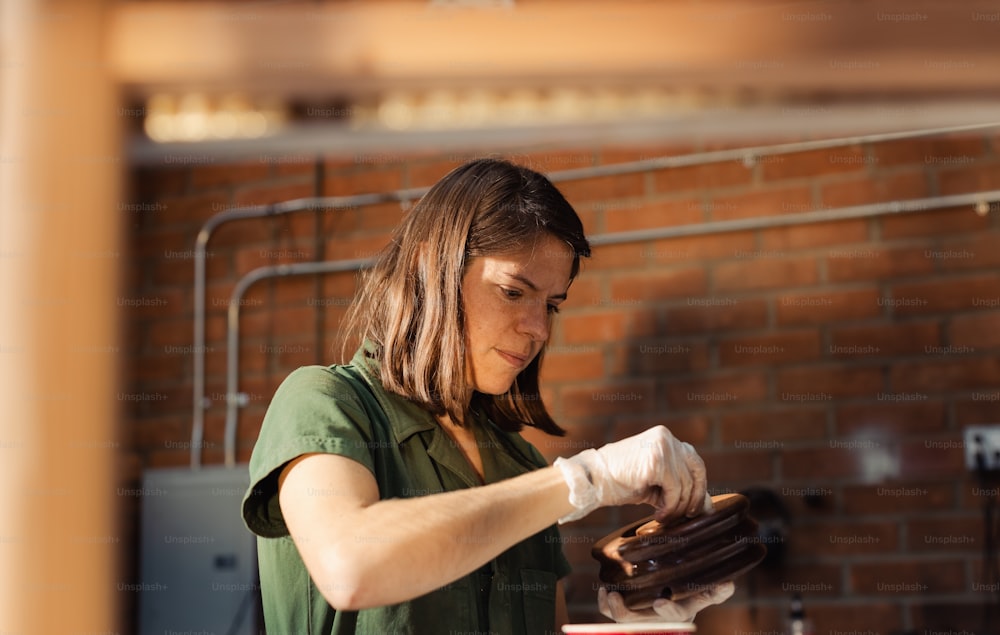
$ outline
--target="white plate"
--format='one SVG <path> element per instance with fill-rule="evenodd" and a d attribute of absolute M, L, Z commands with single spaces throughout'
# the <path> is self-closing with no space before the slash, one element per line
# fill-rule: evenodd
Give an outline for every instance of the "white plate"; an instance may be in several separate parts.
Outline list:
<path fill-rule="evenodd" d="M 682 623 L 665 623 L 644 622 L 646 623 L 624 623 L 618 624 L 606 623 L 563 625 L 562 632 L 567 635 L 602 634 L 658 635 L 681 633 L 693 633 L 697 630 L 695 624 L 686 622 Z"/>

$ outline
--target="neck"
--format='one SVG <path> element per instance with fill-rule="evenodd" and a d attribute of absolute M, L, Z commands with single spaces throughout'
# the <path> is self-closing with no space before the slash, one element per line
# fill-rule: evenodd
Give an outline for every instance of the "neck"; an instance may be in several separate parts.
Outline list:
<path fill-rule="evenodd" d="M 447 429 L 464 427 L 464 420 L 459 420 L 456 424 L 451 418 L 448 414 L 434 416 L 439 424 L 443 427 Z"/>

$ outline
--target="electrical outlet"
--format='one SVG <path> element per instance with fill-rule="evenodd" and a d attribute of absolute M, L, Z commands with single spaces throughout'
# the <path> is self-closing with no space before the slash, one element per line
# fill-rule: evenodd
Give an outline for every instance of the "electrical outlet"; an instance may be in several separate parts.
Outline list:
<path fill-rule="evenodd" d="M 964 443 L 967 469 L 972 470 L 978 469 L 981 461 L 983 469 L 990 471 L 1000 471 L 1000 424 L 989 424 L 987 425 L 975 425 L 967 426 L 964 431 Z"/>

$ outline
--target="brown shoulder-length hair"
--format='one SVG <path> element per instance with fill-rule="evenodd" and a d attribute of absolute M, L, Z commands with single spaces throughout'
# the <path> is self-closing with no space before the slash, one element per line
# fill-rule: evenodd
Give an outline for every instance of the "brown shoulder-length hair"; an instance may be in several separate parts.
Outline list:
<path fill-rule="evenodd" d="M 580 257 L 590 257 L 590 247 L 577 213 L 553 184 L 539 172 L 498 159 L 480 159 L 466 163 L 446 175 L 417 202 L 393 233 L 390 244 L 379 254 L 372 269 L 362 275 L 360 291 L 346 318 L 347 341 L 368 340 L 374 344 L 385 389 L 415 401 L 437 416 L 446 414 L 456 423 L 464 422 L 470 406 L 479 408 L 504 431 L 520 431 L 525 424 L 555 435 L 565 434 L 548 413 L 541 399 L 538 381 L 544 348 L 518 376 L 506 394 L 488 395 L 473 391 L 467 381 L 462 280 L 470 258 L 508 253 L 529 245 L 545 232 L 567 243 L 574 253 L 570 279 L 578 274 Z"/>

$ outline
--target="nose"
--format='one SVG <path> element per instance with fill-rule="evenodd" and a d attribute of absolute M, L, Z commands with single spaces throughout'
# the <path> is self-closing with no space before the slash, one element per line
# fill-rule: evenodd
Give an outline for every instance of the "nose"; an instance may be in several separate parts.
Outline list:
<path fill-rule="evenodd" d="M 523 333 L 529 335 L 533 341 L 540 342 L 546 341 L 549 335 L 551 321 L 548 306 L 545 302 L 529 302 L 524 304 L 521 312 L 519 324 L 519 330 Z"/>

